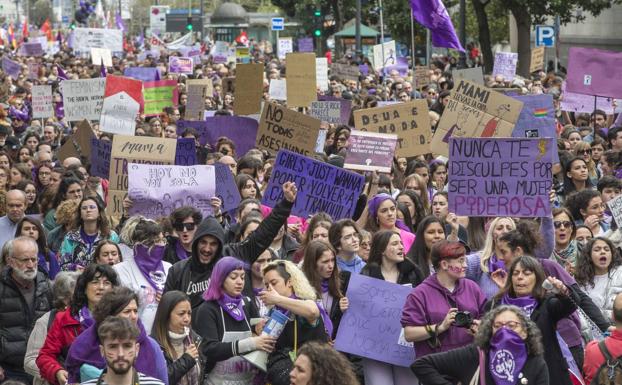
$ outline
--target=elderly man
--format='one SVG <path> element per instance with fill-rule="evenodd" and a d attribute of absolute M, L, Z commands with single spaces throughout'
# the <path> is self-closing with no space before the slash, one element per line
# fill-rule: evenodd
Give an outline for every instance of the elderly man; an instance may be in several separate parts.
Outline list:
<path fill-rule="evenodd" d="M 26 201 L 26 196 L 24 192 L 20 190 L 11 190 L 7 192 L 6 197 L 5 209 L 6 215 L 0 218 L 0 248 L 8 241 L 14 238 L 14 236 L 18 222 L 25 216 L 25 210 L 27 206 Z"/>
<path fill-rule="evenodd" d="M 52 292 L 50 284 L 45 275 L 37 270 L 38 260 L 38 248 L 36 242 L 28 237 L 19 237 L 8 242 L 8 256 L 6 261 L 8 268 L 4 269 L 0 275 L 0 329 L 2 333 L 3 342 L 0 346 L 0 382 L 9 379 L 15 379 L 28 384 L 32 383 L 32 377 L 24 372 L 24 358 L 28 339 L 36 320 L 52 308 Z"/>

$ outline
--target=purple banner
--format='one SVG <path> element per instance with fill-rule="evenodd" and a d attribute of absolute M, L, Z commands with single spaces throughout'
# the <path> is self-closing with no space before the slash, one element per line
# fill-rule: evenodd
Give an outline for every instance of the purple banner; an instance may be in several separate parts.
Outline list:
<path fill-rule="evenodd" d="M 412 288 L 378 279 L 371 278 L 360 274 L 353 274 L 350 279 L 346 295 L 350 304 L 340 323 L 334 346 L 339 351 L 349 353 L 398 366 L 408 367 L 415 361 L 415 351 L 412 343 L 407 342 L 401 338 L 402 327 L 400 323 L 402 309 Z"/>
<path fill-rule="evenodd" d="M 200 135 L 199 141 L 203 146 L 208 143 L 214 146 L 221 136 L 229 137 L 236 145 L 236 153 L 240 156 L 244 155 L 247 151 L 255 147 L 258 126 L 258 122 L 252 118 L 235 116 L 215 116 L 202 121 L 191 121 L 179 120 L 177 123 L 177 133 L 181 136 L 185 128 L 190 127 L 197 129 Z"/>
<path fill-rule="evenodd" d="M 105 140 L 99 140 L 95 138 L 91 138 L 91 151 L 90 158 L 91 164 L 90 175 L 97 176 L 105 179 L 109 179 L 110 165 L 112 146 L 112 142 Z"/>
<path fill-rule="evenodd" d="M 318 95 L 318 101 L 337 101 L 341 103 L 341 124 L 349 125 L 350 118 L 351 112 L 351 101 L 339 98 L 329 95 Z"/>
<path fill-rule="evenodd" d="M 15 80 L 16 79 L 17 79 L 21 70 L 21 66 L 19 63 L 5 57 L 5 58 L 2 59 L 2 68 L 5 73 L 6 73 Z"/>
<path fill-rule="evenodd" d="M 159 68 L 149 67 L 129 67 L 124 70 L 124 76 L 133 78 L 144 82 L 160 80 Z"/>
<path fill-rule="evenodd" d="M 487 138 L 464 138 L 450 137 L 449 142 L 449 211 L 459 215 L 485 217 L 503 216 L 508 217 L 546 217 L 551 215 L 549 195 L 552 185 L 552 173 L 553 155 L 556 150 L 556 138 L 529 139 Z"/>
<path fill-rule="evenodd" d="M 216 196 L 222 201 L 222 212 L 228 212 L 237 209 L 241 199 L 233 174 L 228 165 L 216 162 L 214 165 L 215 166 Z"/>
<path fill-rule="evenodd" d="M 178 138 L 177 143 L 175 161 L 175 165 L 191 166 L 197 164 L 197 157 L 195 145 L 195 140 L 192 138 Z"/>
<path fill-rule="evenodd" d="M 33 43 L 24 43 L 22 46 L 21 51 L 23 54 L 23 56 L 43 56 L 44 54 L 44 50 L 42 46 L 39 42 L 35 42 Z"/>
<path fill-rule="evenodd" d="M 292 214 L 306 218 L 319 212 L 326 212 L 335 220 L 352 217 L 358 198 L 364 186 L 364 176 L 285 150 L 280 150 L 277 155 L 269 184 L 263 196 L 263 204 L 273 207 L 283 198 L 281 185 L 287 181 L 294 181 L 299 189 L 296 201 L 292 210 Z"/>
<path fill-rule="evenodd" d="M 589 95 L 616 98 L 622 98 L 622 68 L 620 64 L 622 61 L 622 53 L 592 48 L 570 47 L 568 55 L 568 64 L 567 87 L 571 92 Z"/>
<path fill-rule="evenodd" d="M 301 38 L 299 39 L 298 40 L 298 51 L 301 52 L 314 52 L 314 43 L 313 38 Z"/>
<path fill-rule="evenodd" d="M 561 111 L 569 111 L 577 113 L 592 113 L 594 110 L 596 100 L 596 109 L 602 109 L 606 114 L 610 115 L 614 113 L 614 109 L 612 103 L 612 99 L 608 97 L 598 97 L 571 92 L 566 89 L 566 81 L 562 85 L 562 96 L 560 106 Z"/>

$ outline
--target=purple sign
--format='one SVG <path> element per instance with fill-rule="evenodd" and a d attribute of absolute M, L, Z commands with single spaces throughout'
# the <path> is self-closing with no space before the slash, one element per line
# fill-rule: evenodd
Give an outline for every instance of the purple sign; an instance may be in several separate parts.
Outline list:
<path fill-rule="evenodd" d="M 178 138 L 177 141 L 175 160 L 175 165 L 191 166 L 197 164 L 197 157 L 195 145 L 195 140 L 192 138 Z"/>
<path fill-rule="evenodd" d="M 397 62 L 396 64 L 384 67 L 384 73 L 387 74 L 394 70 L 398 71 L 399 75 L 400 76 L 404 77 L 408 75 L 408 58 L 403 57 L 399 57 L 397 58 Z"/>
<path fill-rule="evenodd" d="M 169 73 L 189 74 L 193 74 L 193 62 L 192 58 L 188 57 L 184 57 L 170 56 L 169 59 L 169 64 L 168 69 Z"/>
<path fill-rule="evenodd" d="M 144 82 L 160 80 L 160 76 L 159 69 L 154 67 L 129 67 L 124 70 L 124 76 L 133 78 Z"/>
<path fill-rule="evenodd" d="M 305 218 L 320 212 L 326 212 L 335 220 L 352 217 L 359 196 L 365 183 L 364 176 L 286 150 L 279 150 L 270 179 L 269 184 L 264 194 L 262 203 L 273 208 L 283 197 L 281 185 L 287 181 L 294 181 L 299 189 L 296 201 L 292 209 L 292 214 Z"/>
<path fill-rule="evenodd" d="M 225 136 L 232 140 L 236 145 L 236 153 L 241 156 L 251 149 L 255 147 L 258 126 L 258 122 L 252 118 L 235 116 L 215 116 L 202 121 L 193 121 L 179 120 L 177 123 L 177 133 L 181 136 L 185 128 L 190 127 L 194 128 L 199 132 L 200 136 L 199 140 L 201 145 L 211 144 L 215 145 L 219 138 Z"/>
<path fill-rule="evenodd" d="M 568 55 L 568 71 L 567 82 L 569 91 L 589 95 L 595 95 L 605 97 L 618 98 L 622 97 L 622 67 L 619 65 L 622 60 L 622 53 L 592 48 L 570 47 Z"/>
<path fill-rule="evenodd" d="M 344 167 L 348 169 L 356 170 L 371 171 L 390 173 L 398 137 L 394 134 L 386 134 L 353 130 L 349 138 Z"/>
<path fill-rule="evenodd" d="M 415 351 L 412 343 L 407 342 L 401 338 L 402 327 L 400 323 L 402 309 L 412 288 L 358 274 L 353 274 L 350 279 L 346 295 L 350 304 L 348 309 L 341 320 L 334 346 L 339 351 L 349 353 L 398 366 L 408 367 L 415 361 Z"/>
<path fill-rule="evenodd" d="M 100 140 L 92 137 L 91 142 L 91 151 L 90 158 L 91 164 L 90 175 L 97 176 L 105 179 L 109 179 L 110 164 L 112 145 L 112 141 Z"/>
<path fill-rule="evenodd" d="M 22 46 L 21 51 L 23 54 L 23 56 L 43 56 L 44 52 L 42 45 L 38 42 L 33 42 L 35 43 L 24 43 Z"/>
<path fill-rule="evenodd" d="M 606 114 L 611 115 L 614 113 L 614 109 L 612 105 L 612 99 L 607 97 L 598 97 L 571 92 L 566 90 L 566 81 L 562 85 L 562 96 L 560 105 L 561 111 L 571 111 L 577 113 L 593 113 L 595 101 L 596 99 L 596 109 L 602 109 Z"/>
<path fill-rule="evenodd" d="M 341 122 L 342 124 L 349 125 L 350 118 L 351 112 L 351 101 L 339 98 L 329 95 L 318 95 L 318 101 L 337 101 L 341 103 L 341 112 L 340 110 Z"/>
<path fill-rule="evenodd" d="M 301 38 L 299 39 L 298 40 L 298 51 L 301 52 L 314 52 L 314 45 L 313 38 Z"/>
<path fill-rule="evenodd" d="M 557 138 L 556 127 L 555 110 L 553 104 L 553 95 L 545 94 L 540 95 L 520 95 L 512 96 L 513 98 L 523 102 L 523 107 L 512 133 L 512 137 L 519 138 Z M 558 153 L 554 151 L 553 160 L 555 163 L 559 161 Z"/>
<path fill-rule="evenodd" d="M 450 137 L 449 142 L 449 181 L 448 185 L 449 197 L 449 211 L 458 215 L 482 217 L 547 217 L 551 215 L 549 195 L 552 185 L 552 173 L 553 155 L 556 150 L 556 140 L 552 138 L 529 139 L 489 138 L 464 138 Z"/>
<path fill-rule="evenodd" d="M 363 64 L 359 65 L 359 70 L 362 75 L 367 76 L 369 73 L 369 66 L 366 64 Z"/>
<path fill-rule="evenodd" d="M 222 212 L 228 212 L 237 209 L 241 199 L 233 174 L 228 165 L 216 162 L 214 165 L 215 167 L 216 195 L 222 201 Z"/>
<path fill-rule="evenodd" d="M 21 66 L 19 63 L 5 57 L 5 58 L 2 59 L 2 68 L 4 72 L 14 79 L 17 79 L 21 70 Z"/>

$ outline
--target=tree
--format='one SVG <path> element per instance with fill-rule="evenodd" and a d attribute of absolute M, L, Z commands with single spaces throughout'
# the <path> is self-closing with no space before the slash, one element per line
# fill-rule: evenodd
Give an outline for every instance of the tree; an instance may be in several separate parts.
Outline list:
<path fill-rule="evenodd" d="M 37 0 L 32 7 L 30 13 L 30 18 L 29 23 L 30 23 L 39 27 L 48 19 L 53 23 L 53 14 L 52 9 L 51 2 L 47 0 Z"/>
<path fill-rule="evenodd" d="M 559 16 L 561 24 L 583 21 L 586 18 L 582 12 L 576 12 L 581 10 L 585 11 L 597 17 L 604 10 L 609 8 L 614 4 L 622 4 L 622 0 L 499 0 L 503 6 L 510 10 L 516 21 L 517 27 L 519 64 L 518 64 L 517 73 L 522 76 L 528 76 L 531 54 L 531 35 L 532 25 L 544 23 L 548 17 Z"/>

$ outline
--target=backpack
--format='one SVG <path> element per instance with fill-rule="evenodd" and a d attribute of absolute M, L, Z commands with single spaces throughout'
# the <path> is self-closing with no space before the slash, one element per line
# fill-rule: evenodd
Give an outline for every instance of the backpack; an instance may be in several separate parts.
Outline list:
<path fill-rule="evenodd" d="M 598 341 L 598 346 L 606 361 L 600 366 L 590 385 L 611 385 L 622 384 L 622 356 L 617 357 L 614 359 L 611 355 L 605 344 L 605 340 Z"/>

